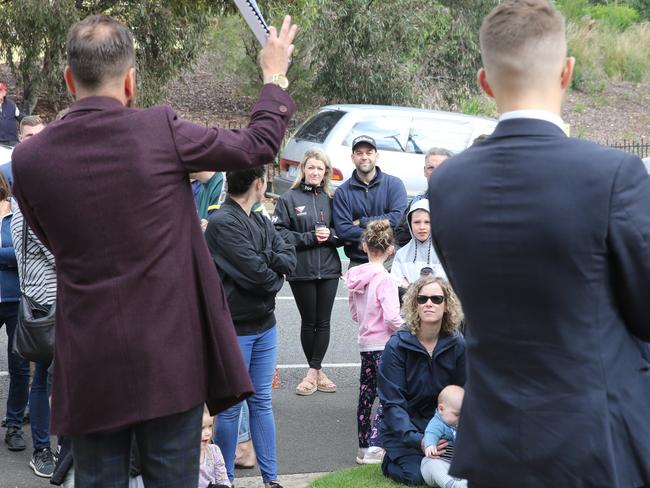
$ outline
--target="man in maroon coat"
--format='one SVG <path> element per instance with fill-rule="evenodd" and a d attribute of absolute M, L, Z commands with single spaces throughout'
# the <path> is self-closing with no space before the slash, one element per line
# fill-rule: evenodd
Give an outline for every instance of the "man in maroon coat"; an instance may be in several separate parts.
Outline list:
<path fill-rule="evenodd" d="M 73 26 L 68 35 L 65 81 L 76 102 L 62 119 L 53 123 L 37 137 L 19 146 L 13 154 L 14 193 L 30 226 L 56 258 L 58 278 L 56 340 L 52 410 L 52 432 L 72 436 L 77 487 L 126 486 L 131 436 L 136 435 L 146 486 L 189 488 L 198 484 L 201 419 L 204 401 L 214 415 L 253 393 L 240 353 L 224 294 L 196 217 L 188 172 L 234 170 L 272 162 L 295 106 L 282 87 L 286 88 L 286 72 L 296 30 L 287 16 L 279 33 L 272 29 L 260 59 L 265 84 L 254 107 L 248 128 L 240 130 L 209 129 L 178 119 L 170 108 L 163 106 L 140 110 L 133 108 L 136 87 L 133 37 L 128 28 L 106 16 L 91 16 Z"/>

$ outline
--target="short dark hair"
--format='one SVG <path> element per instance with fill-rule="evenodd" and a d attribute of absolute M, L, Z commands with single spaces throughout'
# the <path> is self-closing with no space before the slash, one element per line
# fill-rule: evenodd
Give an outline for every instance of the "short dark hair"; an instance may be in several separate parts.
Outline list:
<path fill-rule="evenodd" d="M 266 173 L 266 166 L 260 166 L 254 168 L 227 172 L 226 177 L 228 192 L 231 195 L 238 196 L 246 193 L 256 180 L 264 177 Z"/>
<path fill-rule="evenodd" d="M 92 15 L 74 24 L 70 29 L 67 36 L 66 45 L 68 64 L 72 73 L 74 80 L 82 86 L 91 89 L 97 88 L 107 81 L 122 75 L 130 68 L 135 66 L 135 56 L 133 35 L 125 25 L 106 15 Z"/>
<path fill-rule="evenodd" d="M 42 120 L 40 116 L 36 115 L 28 115 L 21 120 L 19 128 L 19 132 L 22 133 L 25 127 L 35 127 L 41 125 L 45 125 L 44 121 Z"/>

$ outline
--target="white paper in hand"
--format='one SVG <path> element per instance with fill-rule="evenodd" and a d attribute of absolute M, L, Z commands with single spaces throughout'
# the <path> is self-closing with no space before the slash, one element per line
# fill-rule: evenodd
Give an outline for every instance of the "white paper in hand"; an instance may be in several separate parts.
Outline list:
<path fill-rule="evenodd" d="M 267 37 L 269 33 L 268 25 L 266 23 L 261 13 L 255 0 L 234 0 L 234 1 L 240 12 L 263 48 L 266 45 Z"/>

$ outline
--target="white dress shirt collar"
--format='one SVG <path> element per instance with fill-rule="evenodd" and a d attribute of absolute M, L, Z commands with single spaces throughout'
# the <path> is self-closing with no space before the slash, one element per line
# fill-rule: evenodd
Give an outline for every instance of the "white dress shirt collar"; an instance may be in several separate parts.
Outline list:
<path fill-rule="evenodd" d="M 542 120 L 552 123 L 560 128 L 564 133 L 565 129 L 565 124 L 562 118 L 556 114 L 545 110 L 535 109 L 525 109 L 523 110 L 518 110 L 502 113 L 499 118 L 499 122 L 506 120 L 524 118 Z"/>

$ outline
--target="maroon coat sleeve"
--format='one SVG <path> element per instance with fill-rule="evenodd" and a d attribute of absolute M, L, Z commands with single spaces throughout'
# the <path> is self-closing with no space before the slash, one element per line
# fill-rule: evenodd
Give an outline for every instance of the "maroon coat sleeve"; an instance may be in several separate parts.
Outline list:
<path fill-rule="evenodd" d="M 263 85 L 258 101 L 253 108 L 249 125 L 245 128 L 234 130 L 204 127 L 179 118 L 168 108 L 169 121 L 179 159 L 189 172 L 209 170 L 219 170 L 226 171 L 258 166 L 272 162 L 278 152 L 288 124 L 295 110 L 295 104 L 288 94 L 274 84 Z"/>

